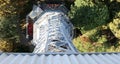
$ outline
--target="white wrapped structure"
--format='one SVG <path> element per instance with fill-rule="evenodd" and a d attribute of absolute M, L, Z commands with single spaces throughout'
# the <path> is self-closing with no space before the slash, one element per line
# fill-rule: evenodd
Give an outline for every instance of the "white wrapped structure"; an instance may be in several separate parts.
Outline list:
<path fill-rule="evenodd" d="M 59 6 L 58 8 L 54 9 L 49 9 L 47 8 L 43 10 L 45 11 L 39 12 L 41 13 L 36 16 L 31 16 L 34 15 L 34 13 L 30 14 L 32 13 L 29 14 L 30 17 L 34 17 L 34 18 L 37 17 L 38 17 L 36 21 L 34 22 L 33 31 L 33 38 L 32 42 L 35 46 L 35 48 L 33 52 L 34 53 L 55 53 L 59 52 L 64 53 L 77 53 L 77 51 L 73 44 L 72 45 L 73 33 L 73 26 L 69 20 L 69 19 L 66 15 L 67 10 L 63 7 L 65 6 Z M 38 8 L 37 6 L 36 9 Z"/>

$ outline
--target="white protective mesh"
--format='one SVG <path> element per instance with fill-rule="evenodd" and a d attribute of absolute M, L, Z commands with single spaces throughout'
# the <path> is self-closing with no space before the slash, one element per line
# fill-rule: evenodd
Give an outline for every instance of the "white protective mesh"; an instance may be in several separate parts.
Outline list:
<path fill-rule="evenodd" d="M 34 20 L 38 19 L 39 15 L 44 11 L 38 6 L 36 5 L 33 5 L 33 9 L 32 10 L 28 15 L 32 20 Z"/>
<path fill-rule="evenodd" d="M 35 48 L 33 52 L 36 53 L 52 52 L 77 52 L 77 51 L 73 44 L 72 45 L 73 33 L 73 26 L 69 20 L 69 19 L 63 12 L 57 11 L 47 11 L 42 15 L 40 15 L 42 16 L 38 18 L 38 19 L 34 24 L 33 44 L 35 45 Z"/>

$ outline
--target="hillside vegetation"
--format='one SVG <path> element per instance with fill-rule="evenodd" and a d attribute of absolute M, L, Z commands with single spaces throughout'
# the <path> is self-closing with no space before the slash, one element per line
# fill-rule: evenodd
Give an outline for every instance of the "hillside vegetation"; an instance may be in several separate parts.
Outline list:
<path fill-rule="evenodd" d="M 69 16 L 71 19 L 71 20 L 75 27 L 75 32 L 76 30 L 75 34 L 77 34 L 76 38 L 74 38 L 73 43 L 74 41 L 74 45 L 78 48 L 79 51 L 84 52 L 120 52 L 120 1 L 112 0 L 106 0 L 108 1 L 104 0 L 76 0 L 74 5 L 71 7 L 71 12 L 70 10 Z"/>
<path fill-rule="evenodd" d="M 69 16 L 72 23 L 74 24 L 75 34 L 74 41 L 73 39 L 74 44 L 80 52 L 120 52 L 120 0 L 76 0 L 74 3 L 74 5 L 71 5 L 71 9 L 67 16 Z M 24 32 L 22 27 L 25 22 L 26 15 L 31 11 L 33 4 L 36 1 L 32 0 L 24 0 L 26 1 L 18 0 L 0 0 L 0 50 L 4 52 L 30 52 L 29 46 L 28 44 L 26 45 L 23 43 L 27 43 L 24 40 L 23 36 L 22 38 Z"/>

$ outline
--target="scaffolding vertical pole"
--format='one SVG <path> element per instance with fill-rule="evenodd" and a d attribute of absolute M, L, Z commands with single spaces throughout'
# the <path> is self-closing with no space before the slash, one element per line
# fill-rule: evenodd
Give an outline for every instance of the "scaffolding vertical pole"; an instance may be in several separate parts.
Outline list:
<path fill-rule="evenodd" d="M 29 35 L 28 34 L 28 25 L 29 21 L 28 23 L 29 16 L 27 14 L 26 19 L 26 36 L 27 40 Z"/>

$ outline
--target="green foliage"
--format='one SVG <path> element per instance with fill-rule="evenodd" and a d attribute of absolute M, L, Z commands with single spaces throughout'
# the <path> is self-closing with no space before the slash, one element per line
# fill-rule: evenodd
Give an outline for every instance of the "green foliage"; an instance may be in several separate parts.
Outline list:
<path fill-rule="evenodd" d="M 120 45 L 119 41 L 120 37 L 119 34 L 120 36 L 120 21 L 119 23 L 120 19 L 119 20 L 120 16 L 119 10 L 120 12 L 120 6 L 119 8 L 120 3 L 115 0 L 101 0 L 103 1 L 99 0 L 76 0 L 74 6 L 71 6 L 71 10 L 69 14 L 69 18 L 70 17 L 73 24 L 74 24 L 75 28 L 79 28 L 82 34 L 83 35 L 79 36 L 73 40 L 74 44 L 78 49 L 81 52 L 120 52 Z M 84 36 L 88 38 L 86 42 L 86 39 L 80 37 Z M 112 22 L 110 21 L 113 20 Z"/>
<path fill-rule="evenodd" d="M 73 23 L 75 27 L 80 28 L 80 30 L 81 30 L 83 34 L 87 31 L 99 26 L 106 24 L 109 16 L 107 7 L 101 3 L 97 4 L 94 3 L 90 0 L 76 0 L 75 2 L 75 6 L 72 6 L 71 10 L 69 14 L 70 18 L 71 18 Z"/>
<path fill-rule="evenodd" d="M 110 19 L 113 20 L 113 19 L 118 17 L 117 14 L 120 12 L 120 0 L 114 0 L 108 3 L 110 4 L 107 4 L 109 9 L 110 14 L 109 12 L 110 16 Z M 120 17 L 119 15 L 119 19 Z M 108 0 L 108 1 L 109 1 L 110 0 Z"/>
<path fill-rule="evenodd" d="M 23 0 L 25 1 L 19 0 L 0 0 L 0 39 L 3 40 L 7 41 L 7 44 L 9 44 L 9 43 L 13 44 L 17 44 L 12 46 L 10 47 L 13 48 L 13 47 L 15 48 L 11 50 L 13 51 L 17 50 L 16 51 L 21 49 L 22 52 L 23 48 L 25 48 L 25 46 L 23 45 L 18 44 L 19 42 L 20 44 L 20 32 L 21 34 L 20 29 L 21 22 L 20 21 L 26 17 L 26 16 L 32 8 L 33 2 L 34 1 L 28 0 Z M 0 40 L 0 45 L 5 46 L 3 45 L 7 45 L 6 44 L 1 44 L 5 42 L 1 41 Z M 1 50 L 3 47 L 0 47 Z M 7 48 L 6 46 L 3 48 Z M 17 48 L 16 46 L 17 45 Z"/>
<path fill-rule="evenodd" d="M 109 27 L 114 35 L 119 39 L 120 39 L 120 12 L 116 15 L 118 18 L 112 20 L 114 21 L 109 23 Z"/>
<path fill-rule="evenodd" d="M 17 18 L 16 17 L 18 16 L 9 16 L 7 17 L 1 17 L 0 26 L 0 38 L 14 39 L 16 39 L 17 42 L 18 40 L 18 35 L 17 22 Z"/>
<path fill-rule="evenodd" d="M 91 42 L 84 42 L 86 43 L 81 42 L 80 38 L 78 37 L 73 40 L 74 44 L 79 51 L 82 52 L 120 52 L 120 41 L 118 41 L 116 45 L 117 45 L 117 47 L 113 46 L 109 46 L 107 43 L 107 45 L 103 43 L 95 42 L 89 43 Z"/>
<path fill-rule="evenodd" d="M 73 40 L 76 47 L 82 52 L 111 52 L 115 51 L 116 52 L 120 52 L 120 16 L 120 2 L 115 2 L 118 0 L 76 0 L 75 3 L 75 5 L 71 7 L 71 12 L 70 10 L 69 17 L 70 17 L 72 22 L 76 28 L 80 29 L 82 36 L 85 36 L 89 38 L 87 40 L 85 39 L 82 40 L 82 39 L 78 37 Z M 21 30 L 17 28 L 21 23 L 20 21 L 18 24 L 18 15 L 20 20 L 21 20 L 25 18 L 26 14 L 28 14 L 31 9 L 32 9 L 33 1 L 29 0 L 23 0 L 25 1 L 19 0 L 0 0 L 0 50 L 5 51 L 24 52 L 29 51 L 28 48 L 30 47 L 26 46 L 20 44 L 22 43 L 15 43 L 19 41 L 18 30 Z M 111 45 L 110 46 L 106 43 L 113 43 L 111 44 L 118 43 L 114 45 L 115 46 Z M 109 35 L 112 33 L 111 32 L 114 34 L 114 35 Z M 104 31 L 104 30 L 108 30 L 109 31 Z M 117 37 L 117 39 L 115 38 L 116 37 Z M 14 47 L 14 51 L 13 49 Z"/>
<path fill-rule="evenodd" d="M 0 40 L 0 51 L 5 52 L 11 52 L 13 49 L 13 45 L 9 40 L 1 39 Z"/>

